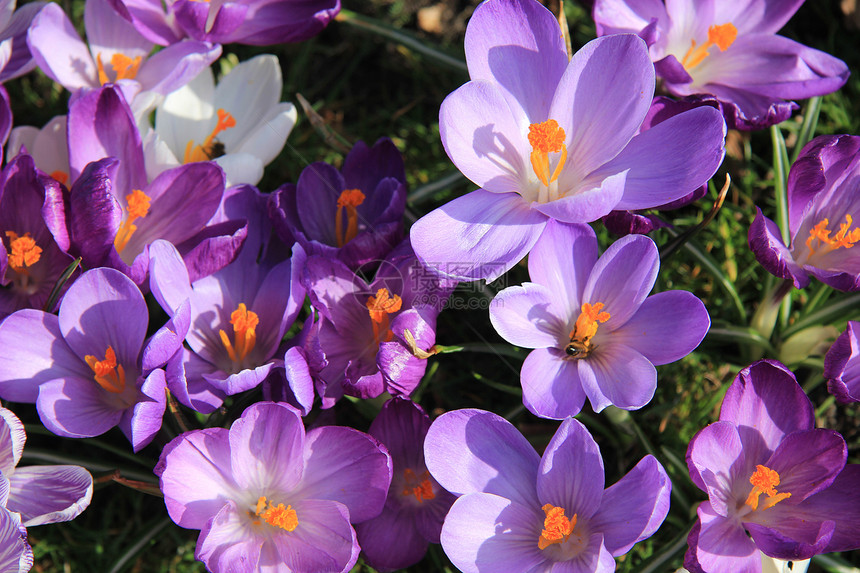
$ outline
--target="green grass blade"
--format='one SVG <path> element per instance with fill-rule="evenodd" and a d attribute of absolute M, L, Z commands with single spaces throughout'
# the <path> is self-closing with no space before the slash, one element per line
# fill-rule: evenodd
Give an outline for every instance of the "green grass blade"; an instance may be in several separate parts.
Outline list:
<path fill-rule="evenodd" d="M 817 96 L 812 98 L 808 101 L 806 110 L 804 116 L 804 120 L 799 133 L 792 156 L 792 164 L 796 161 L 803 147 L 814 137 L 821 109 L 821 97 Z"/>

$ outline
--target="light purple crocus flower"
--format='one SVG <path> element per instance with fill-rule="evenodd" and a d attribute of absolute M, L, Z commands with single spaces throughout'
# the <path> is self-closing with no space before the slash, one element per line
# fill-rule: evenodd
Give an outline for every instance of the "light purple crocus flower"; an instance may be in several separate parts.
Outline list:
<path fill-rule="evenodd" d="M 651 536 L 660 526 L 668 513 L 671 483 L 664 469 L 653 456 L 647 456 L 615 484 L 604 489 L 604 466 L 599 447 L 583 425 L 571 417 L 563 421 L 541 457 L 512 424 L 493 413 L 471 409 L 445 413 L 432 424 L 425 440 L 425 458 L 431 474 L 442 486 L 459 496 L 446 516 L 441 535 L 443 549 L 455 566 L 465 573 L 495 573 L 553 571 L 576 573 L 612 572 L 615 568 L 614 557 L 624 555 L 638 542 Z"/>
<path fill-rule="evenodd" d="M 729 127 L 747 130 L 762 128 L 785 121 L 798 106 L 790 100 L 803 99 L 836 91 L 845 83 L 849 74 L 846 64 L 839 59 L 776 34 L 803 4 L 803 0 L 761 0 L 757 1 L 683 0 L 664 2 L 657 0 L 596 0 L 593 13 L 599 36 L 628 32 L 639 34 L 648 43 L 652 60 L 665 88 L 674 95 L 712 94 L 720 101 Z"/>
<path fill-rule="evenodd" d="M 32 21 L 44 6 L 46 2 L 28 2 L 16 10 L 17 0 L 0 0 L 0 83 L 23 75 L 33 70 L 36 66 L 27 43 L 27 33 Z"/>
<path fill-rule="evenodd" d="M 579 413 L 587 396 L 595 412 L 610 405 L 629 410 L 641 408 L 651 400 L 656 388 L 657 374 L 654 366 L 675 361 L 690 353 L 703 339 L 710 326 L 708 313 L 700 300 L 688 291 L 668 291 L 649 296 L 660 268 L 657 247 L 647 236 L 631 235 L 618 240 L 599 258 L 597 240 L 593 230 L 587 225 L 574 225 L 550 221 L 529 257 L 530 282 L 503 290 L 491 301 L 490 321 L 503 338 L 515 345 L 534 349 L 523 363 L 521 374 L 524 405 L 537 416 L 558 419 Z"/>
<path fill-rule="evenodd" d="M 34 560 L 32 550 L 27 541 L 27 532 L 21 521 L 19 514 L 10 511 L 0 506 L 0 573 L 27 573 L 32 568 Z"/>
<path fill-rule="evenodd" d="M 848 321 L 847 328 L 836 340 L 826 354 L 824 364 L 824 377 L 827 381 L 829 390 L 841 403 L 860 402 L 860 322 L 854 321 Z"/>
<path fill-rule="evenodd" d="M 860 174 L 860 137 L 847 135 L 817 137 L 805 146 L 790 170 L 787 185 L 788 220 L 790 235 L 790 246 L 784 245 L 778 226 L 758 210 L 749 232 L 749 244 L 758 261 L 768 272 L 792 282 L 796 288 L 804 288 L 810 283 L 810 275 L 840 291 L 855 291 L 860 289 L 860 248 L 853 248 L 860 239 L 860 226 L 854 222 L 854 215 L 860 220 L 860 196 L 857 192 L 857 179 Z"/>
<path fill-rule="evenodd" d="M 711 178 L 724 157 L 725 124 L 718 111 L 705 107 L 689 110 L 638 134 L 654 96 L 655 76 L 645 43 L 635 35 L 620 35 L 592 40 L 569 60 L 557 19 L 535 0 L 488 0 L 477 7 L 466 30 L 465 48 L 471 81 L 447 96 L 440 110 L 440 137 L 447 153 L 456 166 L 481 189 L 454 200 L 421 218 L 411 229 L 412 244 L 421 262 L 456 280 L 495 279 L 529 252 L 550 219 L 573 223 L 590 223 L 615 210 L 647 209 L 683 198 Z"/>
<path fill-rule="evenodd" d="M 741 573 L 761 573 L 760 552 L 784 560 L 804 560 L 821 553 L 860 549 L 860 464 L 846 464 L 847 449 L 844 439 L 834 430 L 816 429 L 812 405 L 790 371 L 778 362 L 759 361 L 741 371 L 725 395 L 718 421 L 701 430 L 689 444 L 687 459 L 691 480 L 710 497 L 698 507 L 699 520 L 690 533 L 685 567 L 693 573 L 720 573 L 726 571 Z"/>
<path fill-rule="evenodd" d="M 428 472 L 424 458 L 424 440 L 430 425 L 430 418 L 419 405 L 402 398 L 395 398 L 386 402 L 367 432 L 387 447 L 393 462 L 393 477 L 384 509 L 379 516 L 357 525 L 356 531 L 366 562 L 381 573 L 401 570 L 417 563 L 425 556 L 429 543 L 439 543 L 443 520 L 455 498 L 438 484 Z"/>
<path fill-rule="evenodd" d="M 322 255 L 340 260 L 353 269 L 381 260 L 400 243 L 403 237 L 403 215 L 406 204 L 407 190 L 402 156 L 390 139 L 382 138 L 371 147 L 362 142 L 357 142 L 345 158 L 341 172 L 327 163 L 319 162 L 311 164 L 302 171 L 297 183 L 282 186 L 270 197 L 269 210 L 277 232 L 284 241 L 297 240 L 309 255 Z"/>
<path fill-rule="evenodd" d="M 349 571 L 357 561 L 359 548 L 352 525 L 379 515 L 391 481 L 391 459 L 384 447 L 371 437 L 352 428 L 325 426 L 305 432 L 299 413 L 288 405 L 263 401 L 248 408 L 228 429 L 216 428 L 186 432 L 166 445 L 156 469 L 169 515 L 180 527 L 201 530 L 195 554 L 213 573 L 252 572 L 315 573 Z"/>
<path fill-rule="evenodd" d="M 11 410 L 0 408 L 0 479 L 3 483 L 1 489 L 9 493 L 5 497 L 5 508 L 20 514 L 25 527 L 68 521 L 76 517 L 89 506 L 93 491 L 93 477 L 86 469 L 75 465 L 58 465 L 17 467 L 23 452 L 26 436 L 23 424 Z"/>
<path fill-rule="evenodd" d="M 191 326 L 186 340 L 190 348 L 183 348 L 169 363 L 167 369 L 168 386 L 180 402 L 200 412 L 209 413 L 222 404 L 224 397 L 254 388 L 270 376 L 283 376 L 280 345 L 286 331 L 293 323 L 305 299 L 305 292 L 298 278 L 306 257 L 300 247 L 296 247 L 291 258 L 288 248 L 273 236 L 266 212 L 266 198 L 251 186 L 239 186 L 228 191 L 220 216 L 234 220 L 243 219 L 248 222 L 248 235 L 241 252 L 232 263 L 209 276 L 191 282 L 188 268 L 175 248 L 167 241 L 156 241 L 150 247 L 150 287 L 158 302 L 172 317 L 189 302 Z"/>
<path fill-rule="evenodd" d="M 316 0 L 298 3 L 292 0 L 239 0 L 212 2 L 198 2 L 194 0 L 175 0 L 165 3 L 160 0 L 108 0 L 117 13 L 134 24 L 140 33 L 154 42 L 166 46 L 172 44 L 185 37 L 224 44 L 269 45 L 303 41 L 319 33 L 340 11 L 340 0 Z"/>
<path fill-rule="evenodd" d="M 7 149 L 7 157 L 14 157 L 23 151 L 32 156 L 37 168 L 49 175 L 59 182 L 68 187 L 70 183 L 70 172 L 67 133 L 67 115 L 54 116 L 46 125 L 41 128 L 30 126 L 17 126 L 10 131 Z"/>
<path fill-rule="evenodd" d="M 154 45 L 137 31 L 133 25 L 114 11 L 107 0 L 85 0 L 84 21 L 89 46 L 81 39 L 70 20 L 57 3 L 49 3 L 34 19 L 27 36 L 27 41 L 37 64 L 49 77 L 73 93 L 81 88 L 97 88 L 108 83 L 117 83 L 123 88 L 125 97 L 131 102 L 137 92 L 150 92 L 165 95 L 181 87 L 218 58 L 221 53 L 221 46 L 201 41 L 184 41 L 167 47 L 150 57 Z"/>
<path fill-rule="evenodd" d="M 165 373 L 160 367 L 179 349 L 188 327 L 189 311 L 187 305 L 146 341 L 148 311 L 142 295 L 133 282 L 120 272 L 108 267 L 86 271 L 68 290 L 59 308 L 59 316 L 32 309 L 21 310 L 6 318 L 0 325 L 0 394 L 4 400 L 35 403 L 43 424 L 51 431 L 61 436 L 81 438 L 99 435 L 118 425 L 137 451 L 149 443 L 160 428 L 165 407 Z"/>

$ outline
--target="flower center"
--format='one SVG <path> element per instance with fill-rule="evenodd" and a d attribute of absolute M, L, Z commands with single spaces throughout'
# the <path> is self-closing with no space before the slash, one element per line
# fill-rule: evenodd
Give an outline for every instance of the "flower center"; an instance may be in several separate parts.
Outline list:
<path fill-rule="evenodd" d="M 25 267 L 30 267 L 39 261 L 42 251 L 28 232 L 21 236 L 12 231 L 6 231 L 5 235 L 9 238 L 10 244 L 8 252 L 8 263 L 15 272 L 24 275 L 29 274 Z"/>
<path fill-rule="evenodd" d="M 69 177 L 68 173 L 58 170 L 57 170 L 50 173 L 50 177 L 51 177 L 60 183 L 64 185 L 68 184 Z"/>
<path fill-rule="evenodd" d="M 542 508 L 545 514 L 544 528 L 538 541 L 539 549 L 543 550 L 552 545 L 566 542 L 575 529 L 577 518 L 576 513 L 569 521 L 566 517 L 564 508 L 559 507 L 549 504 L 545 504 Z"/>
<path fill-rule="evenodd" d="M 434 489 L 430 477 L 429 471 L 425 470 L 419 477 L 411 468 L 406 468 L 403 473 L 405 483 L 401 494 L 406 497 L 414 496 L 420 504 L 427 500 L 435 499 Z"/>
<path fill-rule="evenodd" d="M 840 228 L 832 238 L 830 235 L 831 231 L 827 229 L 830 221 L 826 218 L 823 219 L 812 228 L 809 233 L 810 235 L 806 242 L 811 254 L 815 253 L 815 249 L 823 249 L 824 253 L 841 248 L 849 249 L 853 247 L 856 242 L 860 241 L 860 228 L 849 229 L 853 223 L 851 215 L 845 214 L 845 222 L 841 224 Z M 817 242 L 813 247 L 813 241 Z"/>
<path fill-rule="evenodd" d="M 553 118 L 541 123 L 529 125 L 528 141 L 532 147 L 530 157 L 533 169 L 538 178 L 545 187 L 549 187 L 551 183 L 555 182 L 559 176 L 567 158 L 567 151 L 565 143 L 565 132 Z M 555 168 L 550 171 L 550 153 L 560 153 Z"/>
<path fill-rule="evenodd" d="M 128 216 L 117 232 L 114 243 L 117 252 L 121 253 L 138 227 L 133 222 L 146 216 L 150 208 L 150 197 L 137 188 L 130 194 L 126 196 Z"/>
<path fill-rule="evenodd" d="M 780 477 L 778 472 L 763 465 L 757 465 L 756 470 L 749 479 L 750 483 L 754 486 L 744 503 L 753 510 L 759 509 L 759 497 L 765 493 L 768 497 L 762 504 L 762 509 L 766 509 L 771 507 L 783 500 L 791 497 L 791 493 L 778 493 L 776 488 L 780 483 Z"/>
<path fill-rule="evenodd" d="M 372 324 L 373 328 L 374 339 L 377 344 L 390 341 L 393 337 L 393 333 L 390 329 L 390 320 L 388 315 L 398 312 L 401 309 L 402 301 L 401 297 L 395 294 L 392 296 L 386 288 L 379 288 L 375 296 L 371 295 L 367 300 L 366 304 Z"/>
<path fill-rule="evenodd" d="M 119 81 L 125 79 L 134 79 L 139 69 L 142 59 L 140 55 L 132 59 L 120 53 L 116 53 L 111 57 L 110 64 L 115 73 L 115 81 Z M 99 84 L 104 85 L 112 81 L 108 76 L 101 58 L 101 52 L 96 57 Z"/>
<path fill-rule="evenodd" d="M 583 303 L 581 307 L 581 313 L 577 319 L 573 330 L 570 334 L 570 340 L 564 349 L 567 356 L 573 359 L 580 359 L 585 358 L 590 355 L 595 346 L 589 341 L 596 334 L 598 327 L 598 323 L 604 323 L 611 317 L 608 312 L 602 311 L 604 304 L 600 302 L 593 304 L 587 303 Z"/>
<path fill-rule="evenodd" d="M 224 144 L 216 140 L 217 135 L 226 130 L 236 126 L 236 120 L 230 113 L 219 107 L 217 111 L 218 119 L 215 126 L 212 131 L 201 144 L 195 146 L 193 140 L 189 140 L 186 146 L 183 163 L 187 163 L 212 160 L 225 154 L 225 148 Z"/>
<path fill-rule="evenodd" d="M 296 529 L 298 522 L 297 513 L 289 504 L 285 507 L 282 502 L 276 506 L 267 500 L 266 496 L 259 496 L 255 510 L 255 515 L 262 518 L 265 522 L 271 525 L 291 532 Z M 254 522 L 259 524 L 259 521 Z"/>
<path fill-rule="evenodd" d="M 731 22 L 721 25 L 714 25 L 709 27 L 708 32 L 708 40 L 700 46 L 695 40 L 691 40 L 691 46 L 680 63 L 689 71 L 697 66 L 709 55 L 709 51 L 712 46 L 717 46 L 722 53 L 733 44 L 737 37 L 737 29 Z"/>
<path fill-rule="evenodd" d="M 231 313 L 230 324 L 232 325 L 235 339 L 235 347 L 231 342 L 225 330 L 221 329 L 219 331 L 220 338 L 227 352 L 229 357 L 234 364 L 238 364 L 246 358 L 255 345 L 256 339 L 255 329 L 259 322 L 258 314 L 248 311 L 244 303 L 239 303 L 238 308 Z"/>
<path fill-rule="evenodd" d="M 105 352 L 105 359 L 100 361 L 94 355 L 86 355 L 85 360 L 94 373 L 94 379 L 101 387 L 109 392 L 119 394 L 125 390 L 125 372 L 122 366 L 117 364 L 115 352 L 112 346 L 108 346 Z"/>
<path fill-rule="evenodd" d="M 340 248 L 353 239 L 354 239 L 358 232 L 358 218 L 357 207 L 363 203 L 365 199 L 365 195 L 358 189 L 347 189 L 342 192 L 337 201 L 337 209 L 335 217 L 335 226 L 337 245 Z M 345 232 L 344 230 L 343 212 L 346 211 L 347 217 Z"/>

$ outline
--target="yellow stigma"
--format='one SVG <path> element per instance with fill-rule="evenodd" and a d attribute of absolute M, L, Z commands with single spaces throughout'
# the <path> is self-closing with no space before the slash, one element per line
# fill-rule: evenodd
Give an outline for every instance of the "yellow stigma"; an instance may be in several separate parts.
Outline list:
<path fill-rule="evenodd" d="M 551 545 L 566 542 L 575 529 L 577 519 L 576 513 L 569 521 L 565 516 L 564 509 L 550 504 L 546 504 L 541 508 L 545 513 L 544 528 L 538 541 L 538 546 L 541 550 L 545 549 Z"/>
<path fill-rule="evenodd" d="M 124 370 L 122 366 L 117 364 L 115 352 L 112 346 L 108 346 L 105 352 L 105 359 L 100 361 L 94 355 L 85 355 L 85 361 L 93 371 L 95 381 L 104 389 L 112 393 L 122 393 L 125 389 L 126 378 Z"/>
<path fill-rule="evenodd" d="M 538 178 L 544 186 L 548 186 L 558 178 L 567 158 L 567 151 L 565 143 L 565 132 L 553 118 L 541 123 L 530 124 L 529 129 L 528 140 L 533 149 L 530 156 L 533 169 Z M 560 153 L 555 169 L 550 173 L 549 153 Z"/>
<path fill-rule="evenodd" d="M 354 239 L 358 232 L 358 218 L 357 207 L 361 205 L 365 199 L 365 195 L 358 189 L 346 189 L 340 195 L 337 201 L 337 209 L 335 217 L 335 226 L 337 246 L 341 247 L 353 239 Z M 343 226 L 343 213 L 345 209 L 347 216 L 347 222 L 345 232 Z"/>
<path fill-rule="evenodd" d="M 366 304 L 372 324 L 375 342 L 378 344 L 392 340 L 393 334 L 390 329 L 390 320 L 388 315 L 398 312 L 401 309 L 402 301 L 401 297 L 395 294 L 392 296 L 386 288 L 379 288 L 375 296 L 371 295 L 367 300 Z"/>
<path fill-rule="evenodd" d="M 695 40 L 691 40 L 691 46 L 685 55 L 681 62 L 685 69 L 690 70 L 699 65 L 709 54 L 709 50 L 712 46 L 716 46 L 722 52 L 726 50 L 733 44 L 737 37 L 737 28 L 731 23 L 727 23 L 722 25 L 713 25 L 708 30 L 708 41 L 698 47 Z"/>
<path fill-rule="evenodd" d="M 766 509 L 785 499 L 791 497 L 791 493 L 778 493 L 776 488 L 780 483 L 780 478 L 779 473 L 763 465 L 757 465 L 756 470 L 751 476 L 749 480 L 754 487 L 749 494 L 745 502 L 753 511 L 759 508 L 759 497 L 764 493 L 769 497 L 762 503 L 762 509 Z"/>
<path fill-rule="evenodd" d="M 127 245 L 130 239 L 138 227 L 133 222 L 144 217 L 149 213 L 151 198 L 137 188 L 130 194 L 126 196 L 128 216 L 117 232 L 114 243 L 117 252 L 122 252 Z"/>
<path fill-rule="evenodd" d="M 434 499 L 435 495 L 429 472 L 425 470 L 419 478 L 412 469 L 408 468 L 403 471 L 405 484 L 401 494 L 406 497 L 414 496 L 420 504 L 427 500 Z"/>
<path fill-rule="evenodd" d="M 235 347 L 231 342 L 225 330 L 221 329 L 219 331 L 220 338 L 227 352 L 230 359 L 236 364 L 244 360 L 254 347 L 256 340 L 255 328 L 259 323 L 259 319 L 257 314 L 247 310 L 245 303 L 239 303 L 238 308 L 231 313 L 230 325 L 232 325 L 235 338 Z"/>
<path fill-rule="evenodd" d="M 845 222 L 840 225 L 840 228 L 832 238 L 830 235 L 831 231 L 827 229 L 830 221 L 826 218 L 823 219 L 812 228 L 809 233 L 810 235 L 806 242 L 807 246 L 813 254 L 816 248 L 824 248 L 826 252 L 840 248 L 850 249 L 860 240 L 860 228 L 849 229 L 854 222 L 850 214 L 845 214 Z M 814 248 L 813 241 L 818 241 Z"/>
<path fill-rule="evenodd" d="M 289 504 L 285 507 L 282 502 L 276 506 L 267 501 L 266 496 L 260 496 L 256 504 L 255 515 L 262 518 L 265 522 L 271 525 L 291 532 L 296 529 L 298 522 L 297 513 Z"/>
<path fill-rule="evenodd" d="M 193 140 L 189 140 L 186 146 L 183 163 L 206 161 L 213 159 L 223 154 L 223 144 L 220 145 L 221 149 L 220 153 L 216 152 L 220 144 L 216 141 L 216 136 L 225 130 L 236 126 L 236 120 L 231 114 L 220 107 L 217 111 L 218 118 L 215 126 L 212 131 L 206 138 L 202 144 L 195 146 Z"/>
<path fill-rule="evenodd" d="M 125 79 L 134 79 L 139 69 L 142 59 L 140 55 L 132 59 L 120 53 L 116 53 L 111 57 L 110 64 L 115 73 L 116 77 L 113 81 L 119 81 Z M 100 85 L 104 85 L 111 82 L 107 74 L 99 53 L 96 58 L 98 77 Z"/>
<path fill-rule="evenodd" d="M 9 239 L 10 243 L 10 247 L 8 251 L 8 265 L 16 272 L 22 274 L 27 274 L 25 267 L 31 267 L 40 260 L 42 250 L 28 232 L 21 236 L 12 231 L 6 231 L 6 235 Z"/>

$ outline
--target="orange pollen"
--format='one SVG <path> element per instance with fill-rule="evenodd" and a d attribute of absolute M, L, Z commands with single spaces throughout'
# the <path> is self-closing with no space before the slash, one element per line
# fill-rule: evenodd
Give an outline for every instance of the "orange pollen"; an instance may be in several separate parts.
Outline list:
<path fill-rule="evenodd" d="M 125 389 L 125 373 L 122 365 L 117 364 L 115 352 L 112 346 L 108 346 L 105 352 L 105 359 L 100 361 L 94 355 L 85 355 L 85 361 L 93 371 L 95 381 L 105 390 L 112 393 L 122 393 Z"/>
<path fill-rule="evenodd" d="M 138 227 L 133 222 L 144 217 L 149 213 L 151 198 L 137 188 L 132 193 L 126 196 L 128 216 L 117 232 L 114 243 L 117 252 L 121 252 L 127 245 L 130 239 Z"/>
<path fill-rule="evenodd" d="M 435 495 L 429 472 L 425 470 L 421 476 L 417 476 L 412 469 L 408 468 L 404 470 L 404 478 L 406 483 L 402 491 L 402 495 L 408 497 L 413 496 L 421 503 L 426 500 L 434 499 Z"/>
<path fill-rule="evenodd" d="M 567 158 L 567 151 L 565 143 L 565 132 L 553 118 L 542 123 L 530 124 L 529 129 L 528 140 L 532 147 L 530 157 L 534 172 L 543 185 L 547 187 L 558 178 Z M 549 153 L 561 153 L 554 170 L 550 173 Z"/>
<path fill-rule="evenodd" d="M 282 502 L 276 506 L 267 501 L 265 496 L 261 496 L 257 501 L 255 515 L 263 518 L 265 522 L 273 526 L 289 531 L 295 530 L 298 524 L 297 512 L 289 504 L 285 507 Z"/>
<path fill-rule="evenodd" d="M 239 303 L 238 308 L 231 313 L 230 324 L 232 325 L 235 339 L 235 347 L 231 342 L 225 330 L 219 329 L 219 336 L 232 362 L 237 363 L 245 359 L 250 352 L 255 347 L 256 337 L 255 329 L 259 322 L 258 314 L 247 310 L 245 303 Z"/>
<path fill-rule="evenodd" d="M 840 224 L 840 228 L 832 238 L 830 235 L 831 231 L 827 229 L 830 221 L 825 217 L 810 230 L 810 235 L 806 242 L 807 247 L 813 252 L 823 244 L 828 246 L 827 251 L 843 248 L 847 249 L 853 247 L 860 239 L 860 228 L 849 229 L 853 223 L 853 219 L 850 214 L 845 214 L 845 223 Z M 818 240 L 819 242 L 815 248 L 812 244 L 813 240 Z"/>
<path fill-rule="evenodd" d="M 375 296 L 371 295 L 367 300 L 366 305 L 372 322 L 374 338 L 377 343 L 385 342 L 389 341 L 394 337 L 389 327 L 389 315 L 398 312 L 401 308 L 402 304 L 402 300 L 400 296 L 395 294 L 392 296 L 386 288 L 379 288 Z"/>
<path fill-rule="evenodd" d="M 566 542 L 575 529 L 577 519 L 576 513 L 569 521 L 566 517 L 564 509 L 550 504 L 546 504 L 541 508 L 545 513 L 544 528 L 538 541 L 539 549 L 543 550 L 551 545 Z"/>
<path fill-rule="evenodd" d="M 10 249 L 8 252 L 8 258 L 9 264 L 14 271 L 18 273 L 26 273 L 25 267 L 30 267 L 39 261 L 42 250 L 28 232 L 21 236 L 12 231 L 6 231 L 6 235 L 10 241 Z"/>
<path fill-rule="evenodd" d="M 691 40 L 691 46 L 685 55 L 681 62 L 684 67 L 689 70 L 700 64 L 709 54 L 709 50 L 712 46 L 716 46 L 721 52 L 726 50 L 733 44 L 737 37 L 737 29 L 731 22 L 721 25 L 714 25 L 709 27 L 708 32 L 708 41 L 698 47 L 695 40 Z"/>
<path fill-rule="evenodd" d="M 111 57 L 110 64 L 116 75 L 115 81 L 119 81 L 125 79 L 134 79 L 138 71 L 143 58 L 139 55 L 133 59 L 120 53 L 116 53 Z M 105 85 L 111 81 L 108 76 L 101 58 L 101 53 L 98 53 L 96 58 L 98 77 L 100 85 Z"/>
<path fill-rule="evenodd" d="M 776 471 L 761 465 L 757 465 L 756 470 L 749 479 L 750 483 L 754 486 L 744 503 L 754 510 L 758 509 L 759 503 L 759 497 L 764 493 L 769 497 L 763 503 L 762 509 L 766 509 L 785 499 L 791 497 L 791 493 L 778 493 L 776 488 L 780 483 L 780 476 Z"/>
<path fill-rule="evenodd" d="M 337 201 L 337 210 L 335 216 L 335 226 L 337 246 L 341 247 L 353 239 L 358 233 L 358 218 L 357 207 L 361 205 L 365 199 L 365 195 L 358 189 L 346 189 L 340 195 Z M 347 216 L 346 230 L 344 232 L 343 213 L 345 209 Z"/>
<path fill-rule="evenodd" d="M 213 159 L 216 155 L 214 149 L 216 142 L 216 137 L 222 132 L 228 129 L 236 126 L 236 120 L 230 113 L 219 107 L 217 111 L 218 119 L 214 128 L 201 145 L 194 146 L 194 140 L 189 140 L 186 146 L 183 163 L 206 161 Z"/>
<path fill-rule="evenodd" d="M 602 311 L 604 304 L 600 302 L 593 304 L 587 303 L 583 303 L 581 307 L 581 313 L 577 319 L 574 329 L 570 335 L 571 340 L 576 340 L 585 344 L 596 334 L 598 327 L 598 323 L 604 323 L 611 317 L 608 312 Z"/>
<path fill-rule="evenodd" d="M 68 183 L 69 178 L 68 174 L 60 170 L 56 170 L 49 175 L 60 183 L 64 185 Z"/>

